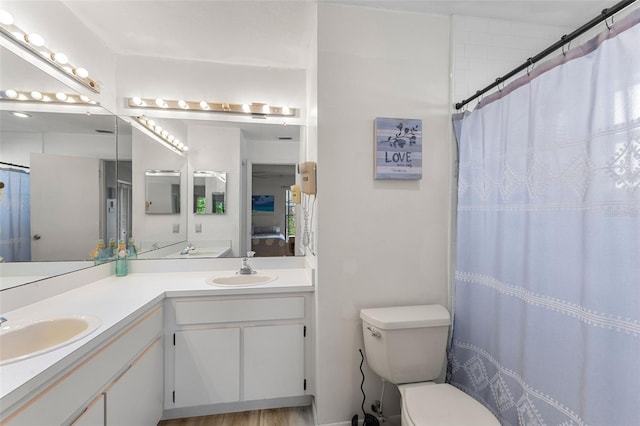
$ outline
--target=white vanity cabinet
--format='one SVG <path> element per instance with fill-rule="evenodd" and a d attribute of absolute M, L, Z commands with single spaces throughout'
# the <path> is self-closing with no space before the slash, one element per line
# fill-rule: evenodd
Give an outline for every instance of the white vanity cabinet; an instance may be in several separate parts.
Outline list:
<path fill-rule="evenodd" d="M 219 412 L 232 409 L 252 409 L 248 402 L 306 396 L 305 362 L 306 306 L 311 302 L 302 294 L 278 294 L 259 296 L 239 296 L 168 299 L 165 307 L 167 311 L 166 328 L 174 331 L 166 336 L 165 371 L 165 409 L 169 411 L 183 407 L 205 407 L 197 414 Z"/>
<path fill-rule="evenodd" d="M 29 399 L 9 412 L 1 420 L 2 425 L 60 425 L 65 424 L 90 425 L 156 424 L 162 415 L 162 387 L 163 361 L 162 340 L 163 322 L 162 307 L 156 306 L 132 320 L 118 333 L 81 357 L 71 365 L 57 373 L 48 381 L 33 391 Z M 143 423 L 130 423 L 140 410 L 147 414 Z"/>

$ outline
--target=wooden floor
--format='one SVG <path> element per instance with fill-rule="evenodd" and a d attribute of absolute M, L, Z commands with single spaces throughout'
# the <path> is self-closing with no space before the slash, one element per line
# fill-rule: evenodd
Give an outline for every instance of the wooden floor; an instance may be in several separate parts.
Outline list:
<path fill-rule="evenodd" d="M 285 408 L 269 409 L 236 413 L 231 413 L 189 418 L 168 420 L 161 421 L 157 426 L 311 426 L 315 425 L 312 412 L 311 407 L 294 407 L 292 408 Z"/>

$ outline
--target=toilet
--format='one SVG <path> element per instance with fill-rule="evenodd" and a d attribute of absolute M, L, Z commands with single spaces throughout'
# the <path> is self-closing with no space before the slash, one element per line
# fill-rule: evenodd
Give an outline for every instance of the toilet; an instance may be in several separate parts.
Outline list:
<path fill-rule="evenodd" d="M 441 305 L 410 306 L 362 309 L 360 313 L 363 329 L 365 352 L 368 365 L 381 378 L 398 386 L 401 395 L 402 405 L 401 420 L 403 426 L 499 426 L 500 422 L 490 411 L 479 402 L 464 392 L 448 384 L 437 384 L 432 381 L 439 377 L 446 358 L 446 347 L 449 327 L 451 323 L 449 312 Z"/>

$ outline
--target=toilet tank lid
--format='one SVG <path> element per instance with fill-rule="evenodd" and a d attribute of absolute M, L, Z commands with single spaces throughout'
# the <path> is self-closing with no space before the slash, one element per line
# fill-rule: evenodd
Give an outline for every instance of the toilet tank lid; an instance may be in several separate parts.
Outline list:
<path fill-rule="evenodd" d="M 384 330 L 407 328 L 413 328 L 443 326 L 447 326 L 451 324 L 449 312 L 441 305 L 434 304 L 432 305 L 421 305 L 363 309 L 359 312 L 362 320 L 374 326 Z"/>

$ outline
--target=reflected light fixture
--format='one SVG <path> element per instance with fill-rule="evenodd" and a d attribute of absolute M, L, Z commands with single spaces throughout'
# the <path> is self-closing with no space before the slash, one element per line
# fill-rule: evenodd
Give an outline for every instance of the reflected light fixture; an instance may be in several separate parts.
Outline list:
<path fill-rule="evenodd" d="M 85 95 L 80 95 L 73 93 L 55 92 L 44 92 L 35 90 L 29 91 L 18 91 L 11 89 L 7 89 L 5 90 L 0 90 L 0 101 L 25 102 L 45 102 L 55 104 L 70 104 L 68 103 L 80 104 L 97 105 L 97 102 L 92 100 Z"/>
<path fill-rule="evenodd" d="M 160 126 L 153 120 L 143 116 L 135 117 L 136 122 L 140 124 L 148 132 L 145 132 L 155 140 L 174 152 L 182 156 L 188 149 L 188 146 L 178 140 L 165 129 Z"/>
<path fill-rule="evenodd" d="M 294 117 L 298 113 L 298 109 L 287 106 L 274 106 L 263 103 L 239 104 L 231 104 L 227 103 L 202 101 L 173 100 L 158 98 L 142 98 L 138 96 L 128 98 L 128 106 L 135 108 L 154 109 L 177 110 L 184 110 L 220 113 L 227 113 L 252 116 L 257 118 L 276 117 Z"/>
<path fill-rule="evenodd" d="M 66 75 L 96 93 L 100 93 L 100 86 L 98 82 L 90 76 L 86 68 L 73 66 L 69 63 L 69 59 L 67 55 L 60 51 L 54 51 L 45 46 L 45 40 L 39 33 L 27 33 L 15 24 L 13 16 L 8 12 L 4 10 L 0 10 L 0 34 L 21 48 L 29 52 L 65 74 Z"/>

